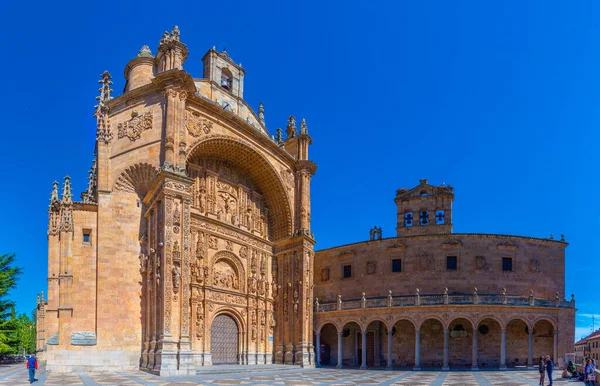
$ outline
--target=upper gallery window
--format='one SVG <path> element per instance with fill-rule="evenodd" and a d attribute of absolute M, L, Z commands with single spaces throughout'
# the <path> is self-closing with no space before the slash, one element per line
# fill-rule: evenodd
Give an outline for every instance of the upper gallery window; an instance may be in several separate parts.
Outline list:
<path fill-rule="evenodd" d="M 233 77 L 231 73 L 227 68 L 223 68 L 222 70 L 221 79 L 221 87 L 231 90 L 232 86 L 232 79 Z"/>
<path fill-rule="evenodd" d="M 457 257 L 455 256 L 447 256 L 447 270 L 457 270 Z"/>
<path fill-rule="evenodd" d="M 402 272 L 402 263 L 401 259 L 393 259 L 392 262 L 392 272 Z"/>
<path fill-rule="evenodd" d="M 420 216 L 420 225 L 422 225 L 424 226 L 429 224 L 429 215 L 428 211 L 424 210 L 425 211 L 421 211 Z"/>
<path fill-rule="evenodd" d="M 512 266 L 513 261 L 512 258 L 508 257 L 503 257 L 502 260 L 502 270 L 505 271 L 512 271 L 513 269 L 513 264 Z"/>
<path fill-rule="evenodd" d="M 437 210 L 436 213 L 436 224 L 440 225 L 445 223 L 445 211 L 443 210 Z"/>
<path fill-rule="evenodd" d="M 413 225 L 413 216 L 412 212 L 406 212 L 404 216 L 404 222 L 405 226 L 409 227 Z"/>
<path fill-rule="evenodd" d="M 344 265 L 343 268 L 343 278 L 350 278 L 352 275 L 352 266 L 350 265 Z"/>
<path fill-rule="evenodd" d="M 420 196 L 424 197 L 428 195 L 426 191 L 421 191 L 420 194 Z"/>

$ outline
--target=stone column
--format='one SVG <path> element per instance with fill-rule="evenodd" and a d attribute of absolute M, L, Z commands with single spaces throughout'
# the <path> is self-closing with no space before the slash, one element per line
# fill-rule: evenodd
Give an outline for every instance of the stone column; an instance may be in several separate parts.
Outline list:
<path fill-rule="evenodd" d="M 448 363 L 449 355 L 449 330 L 448 328 L 444 328 L 444 344 L 443 359 L 443 363 L 442 370 L 444 371 L 448 371 L 449 369 L 449 361 Z"/>
<path fill-rule="evenodd" d="M 478 370 L 478 332 L 477 328 L 474 328 L 473 332 L 472 353 L 472 365 L 471 370 L 476 371 L 474 370 Z"/>
<path fill-rule="evenodd" d="M 559 368 L 558 358 L 559 360 L 558 349 L 558 330 L 554 330 L 553 333 L 553 356 L 551 359 L 553 360 L 555 368 Z"/>
<path fill-rule="evenodd" d="M 363 331 L 362 332 L 362 339 L 361 343 L 362 349 L 362 354 L 361 363 L 360 369 L 367 369 L 367 362 L 366 364 L 367 357 L 366 353 L 367 347 L 366 343 L 367 331 L 365 330 Z"/>
<path fill-rule="evenodd" d="M 393 369 L 393 357 L 392 359 L 393 351 L 393 346 L 392 348 L 393 342 L 393 328 L 388 330 L 388 352 L 387 365 L 386 369 L 391 370 Z"/>
<path fill-rule="evenodd" d="M 416 329 L 415 344 L 415 365 L 413 369 L 414 370 L 421 370 L 420 363 L 420 329 Z"/>
<path fill-rule="evenodd" d="M 506 369 L 506 330 L 504 327 L 501 331 L 501 349 L 500 368 L 501 370 Z"/>
<path fill-rule="evenodd" d="M 533 359 L 533 328 L 529 328 L 528 351 L 528 368 L 532 369 L 534 368 Z"/>
<path fill-rule="evenodd" d="M 341 369 L 343 368 L 342 357 L 342 347 L 343 331 L 338 331 L 338 363 L 336 367 L 336 368 Z"/>
<path fill-rule="evenodd" d="M 316 335 L 316 365 L 319 366 L 321 365 L 321 361 L 320 344 L 320 332 L 318 332 L 314 335 Z"/>

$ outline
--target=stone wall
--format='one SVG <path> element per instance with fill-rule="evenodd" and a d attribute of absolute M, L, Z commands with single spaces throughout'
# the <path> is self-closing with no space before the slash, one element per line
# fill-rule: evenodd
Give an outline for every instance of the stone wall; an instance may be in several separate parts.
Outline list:
<path fill-rule="evenodd" d="M 450 294 L 457 292 L 473 293 L 475 286 L 480 294 L 500 294 L 505 287 L 508 294 L 528 296 L 532 289 L 536 298 L 554 299 L 557 293 L 564 299 L 564 249 L 567 245 L 562 242 L 513 236 L 461 234 L 447 234 L 384 239 L 347 245 L 316 252 L 315 267 L 315 297 L 322 302 L 335 300 L 339 294 L 343 300 L 360 298 L 363 291 L 368 297 L 385 296 L 390 289 L 394 295 L 414 295 L 418 287 L 421 294 L 442 294 L 446 286 Z M 507 272 L 502 270 L 502 257 L 513 258 L 513 271 Z M 458 270 L 447 270 L 447 256 L 457 256 Z M 392 259 L 401 259 L 402 272 L 392 272 Z M 342 278 L 344 265 L 352 265 L 352 278 Z"/>

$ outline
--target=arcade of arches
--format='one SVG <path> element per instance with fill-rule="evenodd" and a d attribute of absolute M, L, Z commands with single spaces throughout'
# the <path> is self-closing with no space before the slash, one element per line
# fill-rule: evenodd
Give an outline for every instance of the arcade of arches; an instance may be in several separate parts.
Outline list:
<path fill-rule="evenodd" d="M 317 353 L 317 364 L 339 368 L 356 366 L 362 369 L 373 367 L 420 369 L 425 368 L 466 368 L 470 369 L 501 368 L 520 366 L 532 367 L 540 356 L 549 354 L 553 358 L 557 348 L 557 330 L 552 320 L 541 318 L 532 322 L 517 318 L 512 319 L 505 323 L 493 317 L 485 317 L 475 321 L 470 318 L 457 316 L 450 320 L 444 320 L 434 317 L 429 317 L 417 323 L 409 319 L 372 320 L 367 323 L 360 323 L 352 319 L 333 322 L 327 321 L 315 327 L 315 337 L 316 347 L 322 347 Z"/>

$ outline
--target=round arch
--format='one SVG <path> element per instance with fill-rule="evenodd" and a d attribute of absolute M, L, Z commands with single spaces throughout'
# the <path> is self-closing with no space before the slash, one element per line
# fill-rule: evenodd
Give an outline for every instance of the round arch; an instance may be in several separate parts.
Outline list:
<path fill-rule="evenodd" d="M 392 328 L 398 323 L 403 321 L 407 321 L 412 324 L 412 325 L 415 329 L 416 332 L 417 328 L 417 322 L 416 322 L 412 319 L 408 317 L 399 317 L 401 318 L 393 319 Z M 420 325 L 419 326 L 420 328 Z"/>
<path fill-rule="evenodd" d="M 336 325 L 338 331 L 343 331 L 343 330 L 348 324 L 355 323 L 359 328 L 361 332 L 364 331 L 364 328 L 362 324 L 357 320 L 353 319 L 348 319 L 350 320 L 342 321 L 341 321 L 337 324 Z M 340 327 L 339 324 L 342 324 Z"/>
<path fill-rule="evenodd" d="M 545 316 L 543 316 L 538 318 L 533 321 L 532 325 L 535 329 L 535 326 L 538 322 L 543 321 L 549 322 L 552 325 L 553 329 L 553 330 L 557 330 L 557 322 L 553 319 L 549 317 Z"/>
<path fill-rule="evenodd" d="M 252 145 L 242 140 L 232 137 L 221 135 L 208 135 L 194 143 L 188 153 L 186 164 L 192 164 L 197 160 L 208 158 L 227 161 L 236 167 L 244 170 L 252 181 L 254 181 L 265 198 L 265 202 L 269 209 L 269 235 L 272 242 L 291 236 L 292 232 L 292 204 L 288 191 L 279 174 L 265 157 Z"/>
<path fill-rule="evenodd" d="M 484 320 L 489 319 L 493 320 L 497 322 L 501 330 L 505 328 L 505 324 L 504 323 L 501 319 L 494 315 L 484 315 L 477 320 L 475 324 L 476 328 L 479 328 L 480 325 Z"/>
<path fill-rule="evenodd" d="M 390 330 L 390 328 L 387 322 L 385 322 L 384 318 L 378 317 L 372 317 L 368 319 L 367 319 L 365 323 L 364 324 L 364 329 L 367 329 L 371 323 L 375 322 L 379 322 L 383 324 L 384 327 L 385 325 L 386 332 Z"/>
<path fill-rule="evenodd" d="M 223 260 L 233 265 L 237 275 L 238 275 L 239 287 L 239 292 L 245 292 L 246 278 L 245 271 L 243 265 L 238 257 L 234 253 L 227 251 L 219 251 L 211 258 L 210 266 L 211 272 L 215 266 L 218 262 Z M 214 280 L 214 272 L 211 276 L 211 280 Z"/>
<path fill-rule="evenodd" d="M 428 320 L 433 320 L 437 321 L 442 324 L 443 329 L 447 329 L 448 327 L 448 325 L 440 318 L 436 316 L 427 316 L 422 319 L 418 325 L 418 327 L 419 331 Z"/>
<path fill-rule="evenodd" d="M 449 328 L 454 321 L 458 319 L 462 319 L 467 321 L 471 324 L 471 328 L 475 328 L 475 323 L 472 319 L 465 315 L 456 315 L 458 316 L 454 316 L 450 319 L 449 320 L 447 324 L 447 328 Z"/>
<path fill-rule="evenodd" d="M 241 333 L 245 333 L 246 329 L 244 323 L 244 319 L 242 315 L 234 308 L 226 306 L 222 306 L 216 310 L 213 316 L 210 321 L 210 327 L 217 316 L 225 314 L 233 318 L 237 324 L 238 327 Z"/>

